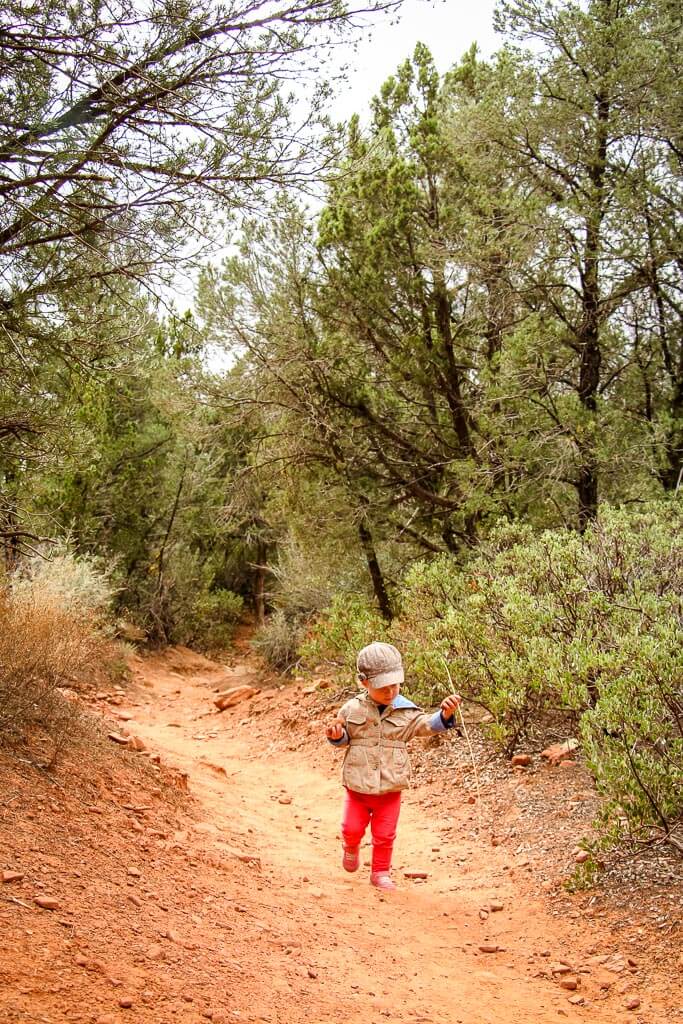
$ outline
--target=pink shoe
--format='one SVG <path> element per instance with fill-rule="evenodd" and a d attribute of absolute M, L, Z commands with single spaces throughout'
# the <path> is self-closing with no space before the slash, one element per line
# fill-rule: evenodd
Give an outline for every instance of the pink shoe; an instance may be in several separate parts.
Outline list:
<path fill-rule="evenodd" d="M 360 861 L 359 854 L 359 847 L 354 848 L 344 848 L 343 854 L 342 865 L 345 870 L 349 872 L 354 872 L 358 870 Z"/>
<path fill-rule="evenodd" d="M 381 890 L 386 891 L 395 891 L 397 887 L 391 878 L 389 872 L 372 872 L 370 878 L 371 884 Z"/>

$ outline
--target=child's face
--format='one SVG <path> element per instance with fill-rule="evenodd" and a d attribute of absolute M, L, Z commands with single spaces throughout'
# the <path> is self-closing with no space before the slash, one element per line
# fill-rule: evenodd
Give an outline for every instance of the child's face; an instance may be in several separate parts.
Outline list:
<path fill-rule="evenodd" d="M 367 689 L 370 699 L 377 704 L 389 705 L 392 701 L 400 692 L 400 684 L 393 684 L 377 688 L 373 687 L 370 681 L 363 680 L 363 686 Z"/>

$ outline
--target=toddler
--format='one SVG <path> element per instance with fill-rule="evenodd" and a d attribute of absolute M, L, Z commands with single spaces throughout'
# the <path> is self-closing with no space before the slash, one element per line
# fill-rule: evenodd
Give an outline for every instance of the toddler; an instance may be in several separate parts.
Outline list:
<path fill-rule="evenodd" d="M 406 744 L 415 736 L 426 736 L 453 728 L 460 697 L 454 693 L 443 700 L 439 710 L 433 715 L 423 713 L 410 701 L 399 694 L 404 675 L 400 651 L 390 643 L 373 642 L 361 650 L 357 657 L 357 676 L 365 691 L 344 704 L 326 730 L 327 739 L 335 746 L 346 747 L 342 779 L 345 791 L 342 827 L 343 854 L 342 863 L 345 870 L 353 872 L 359 868 L 359 846 L 368 824 L 371 828 L 372 846 L 371 884 L 388 892 L 396 887 L 389 873 L 401 802 L 401 792 L 410 785 L 410 765 Z"/>

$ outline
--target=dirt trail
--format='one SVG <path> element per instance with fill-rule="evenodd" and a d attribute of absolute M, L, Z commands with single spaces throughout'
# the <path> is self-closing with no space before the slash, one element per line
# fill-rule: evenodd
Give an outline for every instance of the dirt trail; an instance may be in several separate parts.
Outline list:
<path fill-rule="evenodd" d="M 439 1024 L 546 1024 L 566 1018 L 604 1024 L 627 1020 L 647 1024 L 674 1019 L 674 1012 L 651 1000 L 635 1013 L 626 1010 L 623 978 L 605 976 L 596 963 L 600 936 L 586 931 L 586 922 L 554 918 L 542 901 L 520 893 L 513 853 L 490 845 L 462 824 L 471 812 L 456 785 L 443 805 L 420 808 L 418 790 L 409 791 L 405 800 L 395 857 L 400 892 L 385 897 L 368 886 L 368 867 L 351 877 L 340 869 L 338 826 L 341 803 L 338 758 L 322 741 L 318 752 L 292 751 L 274 729 L 286 708 L 287 695 L 274 690 L 259 697 L 260 707 L 272 700 L 274 712 L 248 717 L 245 704 L 218 715 L 207 715 L 216 678 L 211 672 L 181 675 L 160 658 L 141 663 L 136 678 L 145 699 L 131 705 L 134 732 L 165 759 L 188 773 L 190 788 L 200 807 L 199 829 L 219 853 L 233 847 L 260 859 L 261 871 L 242 863 L 226 883 L 224 907 L 214 903 L 213 916 L 223 917 L 231 943 L 243 936 L 248 946 L 231 985 L 234 1010 L 230 1019 L 287 1023 L 430 1021 Z M 234 683 L 254 681 L 251 666 L 240 662 L 231 670 Z M 559 987 L 564 960 L 579 984 L 577 992 Z M 427 870 L 429 878 L 420 884 L 403 878 L 403 870 Z M 496 899 L 504 908 L 482 920 L 479 911 Z M 203 871 L 200 859 L 190 869 L 196 882 Z M 494 953 L 479 950 L 485 944 L 501 947 Z"/>

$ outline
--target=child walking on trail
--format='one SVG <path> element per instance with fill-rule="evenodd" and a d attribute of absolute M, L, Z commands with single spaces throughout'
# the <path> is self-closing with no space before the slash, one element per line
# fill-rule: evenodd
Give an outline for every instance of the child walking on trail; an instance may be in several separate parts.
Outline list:
<path fill-rule="evenodd" d="M 344 704 L 333 721 L 326 727 L 326 735 L 332 745 L 346 748 L 342 777 L 345 793 L 342 823 L 343 868 L 354 873 L 360 864 L 359 846 L 370 822 L 372 841 L 371 885 L 386 891 L 397 889 L 389 873 L 401 802 L 401 794 L 410 784 L 410 764 L 406 744 L 411 738 L 447 731 L 455 726 L 455 713 L 461 698 L 455 694 L 446 697 L 434 716 L 424 713 L 399 693 L 404 676 L 401 654 L 394 645 L 374 641 L 359 652 L 357 658 L 357 677 L 365 691 Z"/>

